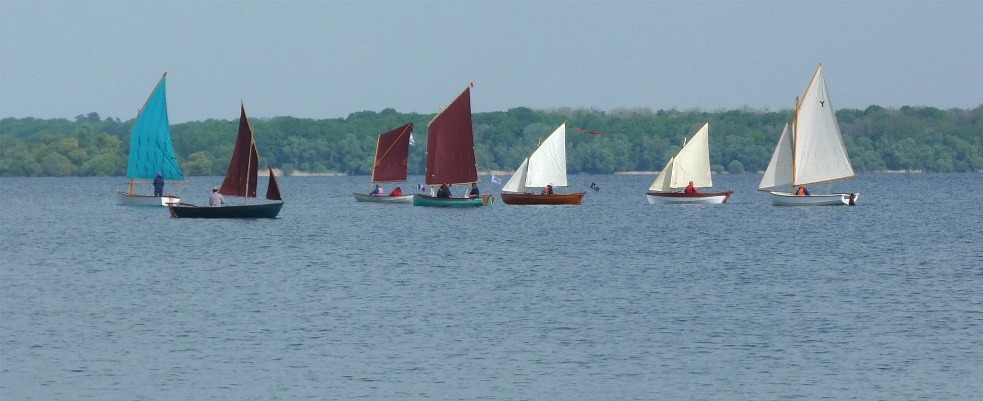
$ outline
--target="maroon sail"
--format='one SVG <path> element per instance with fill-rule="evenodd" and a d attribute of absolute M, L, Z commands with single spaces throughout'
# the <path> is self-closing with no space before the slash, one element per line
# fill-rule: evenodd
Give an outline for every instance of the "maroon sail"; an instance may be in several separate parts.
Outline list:
<path fill-rule="evenodd" d="M 276 200 L 280 201 L 282 200 L 277 180 L 272 169 L 268 162 L 269 179 L 267 191 L 266 195 L 266 199 L 272 200 Z"/>
<path fill-rule="evenodd" d="M 253 132 L 242 104 L 238 133 L 231 161 L 219 192 L 224 195 L 256 198 L 256 189 L 259 157 L 255 144 Z"/>
<path fill-rule="evenodd" d="M 408 154 L 409 150 L 409 141 L 411 133 L 413 129 L 413 123 L 411 122 L 380 135 L 378 139 L 375 160 L 372 175 L 372 182 L 393 182 L 406 181 L 407 177 Z"/>
<path fill-rule="evenodd" d="M 425 183 L 430 185 L 470 183 L 477 181 L 477 171 L 474 150 L 469 86 L 449 105 L 430 122 L 428 129 L 427 162 Z"/>
<path fill-rule="evenodd" d="M 231 161 L 225 178 L 219 191 L 223 195 L 255 198 L 257 193 L 258 169 L 259 157 L 252 128 L 249 123 L 243 105 L 241 111 L 239 129 Z M 182 204 L 169 205 L 172 218 L 276 218 L 283 205 L 279 187 L 272 169 L 268 162 L 269 182 L 267 189 L 266 198 L 277 202 L 259 202 L 255 204 L 246 204 L 245 199 L 242 205 L 222 205 L 217 207 Z"/>

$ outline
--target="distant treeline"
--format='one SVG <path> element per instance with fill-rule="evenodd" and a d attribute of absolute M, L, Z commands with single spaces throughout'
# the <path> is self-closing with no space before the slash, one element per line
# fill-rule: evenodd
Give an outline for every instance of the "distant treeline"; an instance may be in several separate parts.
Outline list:
<path fill-rule="evenodd" d="M 480 170 L 513 170 L 562 122 L 568 123 L 567 143 L 568 171 L 572 173 L 607 173 L 636 170 L 649 171 L 661 169 L 703 122 L 710 121 L 710 158 L 715 172 L 757 172 L 765 169 L 783 127 L 792 118 L 792 111 L 735 110 L 718 112 L 636 109 L 620 109 L 608 112 L 586 109 L 535 110 L 522 107 L 502 112 L 474 113 L 476 159 Z M 836 113 L 854 169 L 860 172 L 892 170 L 918 170 L 932 172 L 983 171 L 983 105 L 970 110 L 907 106 L 894 110 L 872 105 L 864 110 L 843 109 Z M 424 174 L 427 124 L 434 116 L 385 110 L 378 112 L 368 111 L 353 113 L 344 118 L 314 120 L 286 117 L 251 120 L 262 157 L 288 174 L 296 171 L 361 175 L 371 173 L 377 135 L 413 120 L 415 145 L 410 149 L 409 174 Z M 7 118 L 0 120 L 0 176 L 125 176 L 130 130 L 135 120 L 103 119 L 95 112 L 67 119 Z M 172 125 L 172 135 L 179 162 L 186 175 L 224 175 L 231 154 L 238 122 L 211 119 Z M 601 134 L 580 133 L 579 128 Z"/>

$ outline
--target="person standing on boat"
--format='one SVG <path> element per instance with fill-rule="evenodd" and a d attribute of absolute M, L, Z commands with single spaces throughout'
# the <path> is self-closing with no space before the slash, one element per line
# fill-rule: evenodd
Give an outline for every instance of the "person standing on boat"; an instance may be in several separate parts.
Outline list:
<path fill-rule="evenodd" d="M 163 177 L 161 172 L 157 172 L 156 176 L 153 182 L 154 192 L 154 196 L 158 196 L 158 197 L 163 195 L 164 181 Z"/>
<path fill-rule="evenodd" d="M 471 189 L 467 196 L 470 198 L 476 198 L 480 196 L 480 192 L 475 181 L 471 185 Z"/>
<path fill-rule="evenodd" d="M 688 185 L 685 188 L 684 193 L 687 194 L 695 194 L 700 193 L 694 185 L 693 181 L 689 181 Z"/>
<path fill-rule="evenodd" d="M 220 188 L 216 187 L 213 187 L 213 191 L 209 198 L 209 202 L 210 206 L 215 207 L 221 206 L 221 205 L 225 204 L 223 195 L 218 192 Z"/>

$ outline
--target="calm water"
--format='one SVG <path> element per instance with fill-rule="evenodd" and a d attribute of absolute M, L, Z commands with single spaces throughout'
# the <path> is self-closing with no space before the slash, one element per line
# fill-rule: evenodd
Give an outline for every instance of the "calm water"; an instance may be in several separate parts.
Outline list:
<path fill-rule="evenodd" d="M 573 176 L 570 183 L 579 188 L 598 182 L 580 207 L 518 207 L 497 203 L 493 207 L 461 210 L 355 203 L 350 192 L 367 189 L 367 177 L 285 177 L 280 180 L 286 204 L 277 220 L 220 221 L 169 219 L 166 209 L 115 207 L 114 189 L 123 187 L 121 178 L 0 178 L 0 370 L 0 400 L 145 400 L 388 399 L 545 400 L 761 399 L 954 400 L 981 399 L 983 384 L 983 174 L 905 175 L 877 174 L 835 184 L 833 189 L 862 192 L 858 207 L 779 208 L 755 190 L 759 175 L 716 175 L 716 188 L 737 191 L 727 206 L 652 206 L 642 195 L 653 176 Z M 188 184 L 168 186 L 167 191 L 201 204 L 220 177 L 194 177 Z"/>

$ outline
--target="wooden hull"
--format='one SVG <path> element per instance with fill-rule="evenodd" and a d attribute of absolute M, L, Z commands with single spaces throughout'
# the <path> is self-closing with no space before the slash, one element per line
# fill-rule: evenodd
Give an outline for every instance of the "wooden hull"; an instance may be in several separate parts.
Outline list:
<path fill-rule="evenodd" d="M 180 198 L 176 196 L 172 195 L 157 196 L 130 194 L 121 191 L 117 191 L 117 204 L 123 206 L 153 206 L 158 207 L 167 206 L 170 204 L 176 204 L 180 203 Z"/>
<path fill-rule="evenodd" d="M 666 192 L 648 191 L 646 195 L 649 204 L 726 204 L 733 191 L 717 192 L 709 192 L 692 194 L 688 194 L 677 192 Z"/>
<path fill-rule="evenodd" d="M 414 194 L 412 200 L 414 206 L 450 207 L 471 207 L 488 206 L 493 203 L 494 199 L 491 195 L 483 195 L 477 198 L 440 198 L 417 194 Z"/>
<path fill-rule="evenodd" d="M 248 205 L 229 205 L 216 207 L 202 206 L 197 206 L 183 203 L 178 205 L 168 205 L 172 218 L 276 218 L 284 202 L 276 202 L 274 203 L 264 203 Z"/>
<path fill-rule="evenodd" d="M 771 191 L 769 193 L 772 199 L 773 205 L 780 206 L 839 206 L 846 205 L 855 206 L 859 193 L 846 194 L 846 193 L 829 194 L 811 195 L 797 195 L 787 192 L 779 192 Z"/>
<path fill-rule="evenodd" d="M 368 194 L 358 193 L 353 193 L 356 201 L 360 202 L 383 203 L 413 203 L 413 195 L 389 196 L 373 196 Z"/>
<path fill-rule="evenodd" d="M 500 197 L 504 203 L 511 205 L 580 205 L 586 192 L 582 192 L 567 194 L 554 194 L 550 195 L 536 194 L 503 192 Z"/>

